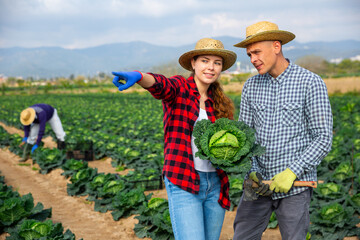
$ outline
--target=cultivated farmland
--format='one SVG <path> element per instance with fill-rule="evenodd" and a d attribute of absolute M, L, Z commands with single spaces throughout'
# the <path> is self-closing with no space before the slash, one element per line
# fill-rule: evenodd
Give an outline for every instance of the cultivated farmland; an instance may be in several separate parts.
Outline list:
<path fill-rule="evenodd" d="M 35 202 L 42 202 L 46 208 L 52 208 L 52 218 L 54 222 L 61 222 L 65 229 L 69 229 L 76 235 L 76 239 L 138 239 L 146 236 L 153 239 L 171 239 L 171 229 L 166 208 L 166 193 L 164 189 L 156 189 L 163 162 L 162 104 L 145 93 L 93 93 L 91 94 L 63 94 L 16 96 L 1 96 L 0 101 L 0 120 L 5 128 L 0 130 L 0 175 L 5 176 L 5 183 L 12 186 L 21 194 L 32 193 Z M 313 235 L 311 239 L 323 239 L 329 235 L 339 239 L 356 234 L 360 205 L 360 97 L 356 95 L 331 96 L 331 101 L 334 118 L 334 141 L 332 151 L 318 168 L 319 178 L 324 182 L 314 193 L 314 200 L 311 208 L 312 214 Z M 66 132 L 68 145 L 87 148 L 87 145 L 75 146 L 82 143 L 92 142 L 95 160 L 85 162 L 76 169 L 77 162 L 66 161 L 63 152 L 53 149 L 56 145 L 51 139 L 55 137 L 48 125 L 46 133 L 49 137 L 44 139 L 45 145 L 36 152 L 32 159 L 21 165 L 17 162 L 22 151 L 17 146 L 21 137 L 19 114 L 21 110 L 35 103 L 47 103 L 56 107 Z M 243 172 L 231 172 L 230 177 L 232 207 L 235 208 L 242 191 Z M 232 239 L 232 224 L 236 211 L 229 211 L 226 215 L 221 240 Z M 278 230 L 270 229 L 265 232 L 263 239 L 280 239 Z M 136 191 L 138 183 L 154 182 L 153 190 Z M 238 109 L 241 96 L 232 96 Z M 268 226 L 276 227 L 276 217 Z"/>

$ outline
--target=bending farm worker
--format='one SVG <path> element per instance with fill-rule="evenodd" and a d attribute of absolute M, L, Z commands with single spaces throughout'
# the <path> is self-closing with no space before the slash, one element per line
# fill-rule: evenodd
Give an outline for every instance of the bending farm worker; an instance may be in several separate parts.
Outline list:
<path fill-rule="evenodd" d="M 24 137 L 20 146 L 22 146 L 25 144 L 23 157 L 20 161 L 22 162 L 27 160 L 27 156 L 31 148 L 31 153 L 33 153 L 40 145 L 43 136 L 45 132 L 46 123 L 49 123 L 57 138 L 58 149 L 65 149 L 65 133 L 62 126 L 60 119 L 55 108 L 47 104 L 35 104 L 22 111 L 20 115 L 20 121 L 24 126 Z"/>
<path fill-rule="evenodd" d="M 193 73 L 187 79 L 182 76 L 175 76 L 168 78 L 162 75 L 152 73 L 132 72 L 112 72 L 115 76 L 113 82 L 120 91 L 124 90 L 137 83 L 151 93 L 154 98 L 162 100 L 164 115 L 164 160 L 163 173 L 169 204 L 169 210 L 175 239 L 196 239 L 219 240 L 226 209 L 230 206 L 228 177 L 224 171 L 213 167 L 209 160 L 202 160 L 194 155 L 198 150 L 195 145 L 192 132 L 196 123 L 202 119 L 208 119 L 212 122 L 220 118 L 226 118 L 233 119 L 234 106 L 231 100 L 225 95 L 220 86 L 219 79 L 221 72 L 231 67 L 236 62 L 236 53 L 225 49 L 222 42 L 214 39 L 205 38 L 199 40 L 196 44 L 195 49 L 182 54 L 179 59 L 179 65 Z"/>
<path fill-rule="evenodd" d="M 242 90 L 239 119 L 256 130 L 256 142 L 266 148 L 266 154 L 252 158 L 252 166 L 248 178 L 259 183 L 259 188 L 255 189 L 259 197 L 253 201 L 243 201 L 243 196 L 238 206 L 234 226 L 234 239 L 238 240 L 255 239 L 260 239 L 268 224 L 271 214 L 275 211 L 281 234 L 283 240 L 305 240 L 310 224 L 309 207 L 313 188 L 307 187 L 293 187 L 294 181 L 317 181 L 317 167 L 331 149 L 332 141 L 332 130 L 333 122 L 331 108 L 325 83 L 319 76 L 295 64 L 284 56 L 282 50 L 283 45 L 293 40 L 296 36 L 289 31 L 279 30 L 277 24 L 263 20 L 246 28 L 246 39 L 233 46 L 245 48 L 251 62 L 259 74 L 247 80 Z M 264 186 L 263 180 L 274 180 L 270 185 Z"/>

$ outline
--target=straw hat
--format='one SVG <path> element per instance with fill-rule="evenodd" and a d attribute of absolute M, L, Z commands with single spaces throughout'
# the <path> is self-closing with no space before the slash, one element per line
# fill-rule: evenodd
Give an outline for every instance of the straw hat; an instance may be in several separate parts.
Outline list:
<path fill-rule="evenodd" d="M 195 56 L 204 55 L 214 55 L 219 56 L 223 58 L 223 66 L 222 71 L 224 71 L 231 67 L 235 62 L 237 57 L 236 53 L 229 50 L 225 50 L 222 42 L 221 41 L 209 38 L 204 38 L 199 40 L 196 44 L 195 49 L 185 53 L 184 54 L 180 56 L 179 61 L 180 65 L 184 68 L 190 71 L 194 70 L 193 69 L 191 63 L 191 59 L 195 57 Z"/>
<path fill-rule="evenodd" d="M 281 41 L 282 45 L 283 45 L 291 41 L 296 37 L 293 33 L 287 31 L 279 30 L 278 26 L 277 24 L 266 21 L 262 21 L 254 24 L 246 28 L 246 39 L 241 42 L 234 45 L 236 47 L 246 48 L 249 44 L 256 42 L 265 41 L 277 41 L 275 40 Z"/>
<path fill-rule="evenodd" d="M 20 120 L 22 124 L 26 126 L 31 124 L 34 121 L 35 117 L 36 114 L 34 109 L 32 108 L 28 108 L 24 110 L 23 110 L 20 115 Z"/>

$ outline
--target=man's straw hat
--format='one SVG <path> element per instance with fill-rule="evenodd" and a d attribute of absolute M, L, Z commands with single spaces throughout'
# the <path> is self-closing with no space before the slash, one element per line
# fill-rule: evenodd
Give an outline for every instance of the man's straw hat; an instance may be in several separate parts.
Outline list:
<path fill-rule="evenodd" d="M 224 71 L 231 67 L 235 62 L 237 58 L 237 57 L 236 53 L 229 50 L 225 50 L 222 42 L 221 41 L 209 38 L 204 38 L 199 40 L 196 44 L 195 49 L 185 53 L 184 54 L 180 56 L 179 61 L 180 65 L 184 68 L 190 71 L 194 70 L 193 69 L 191 63 L 191 59 L 195 57 L 195 56 L 204 55 L 214 55 L 219 56 L 223 58 L 223 66 L 222 71 Z"/>
<path fill-rule="evenodd" d="M 28 108 L 24 110 L 23 110 L 20 115 L 20 120 L 22 124 L 26 126 L 31 124 L 34 121 L 35 117 L 36 114 L 34 109 L 32 108 Z"/>
<path fill-rule="evenodd" d="M 279 30 L 279 29 L 277 24 L 266 21 L 262 21 L 254 24 L 246 28 L 246 39 L 241 42 L 234 45 L 236 47 L 246 48 L 249 44 L 262 41 L 281 41 L 282 45 L 283 45 L 291 41 L 296 37 L 293 33 L 287 31 Z"/>

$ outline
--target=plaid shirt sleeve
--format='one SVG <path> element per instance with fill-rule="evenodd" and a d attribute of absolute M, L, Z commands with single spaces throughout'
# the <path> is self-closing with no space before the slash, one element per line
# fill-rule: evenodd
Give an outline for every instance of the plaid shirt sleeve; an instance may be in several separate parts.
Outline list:
<path fill-rule="evenodd" d="M 313 140 L 302 153 L 298 160 L 291 164 L 289 168 L 296 174 L 298 178 L 306 171 L 310 171 L 316 168 L 331 149 L 332 141 L 332 137 L 333 121 L 331 107 L 329 100 L 325 83 L 319 76 L 313 75 L 314 79 L 311 85 L 309 85 L 306 99 L 305 110 L 305 114 L 307 117 L 308 128 Z"/>
<path fill-rule="evenodd" d="M 148 89 L 147 90 L 152 94 L 154 98 L 164 100 L 162 101 L 170 102 L 175 99 L 181 86 L 184 82 L 185 79 L 181 76 L 174 76 L 170 78 L 169 79 L 162 75 L 149 73 L 150 74 L 154 77 L 156 82 L 153 86 Z"/>

